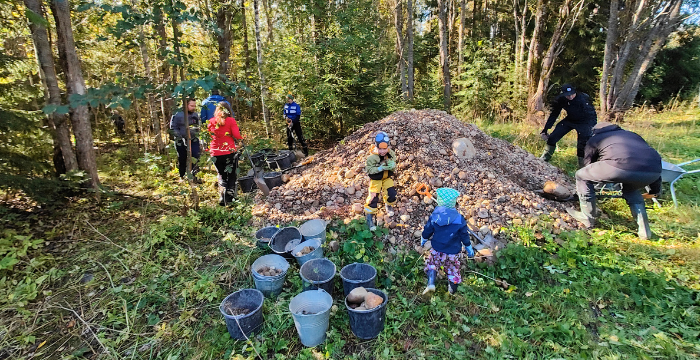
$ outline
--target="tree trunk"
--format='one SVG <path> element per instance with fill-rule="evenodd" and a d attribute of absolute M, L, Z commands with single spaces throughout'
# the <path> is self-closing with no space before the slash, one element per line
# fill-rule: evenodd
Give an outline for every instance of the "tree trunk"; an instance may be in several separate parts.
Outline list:
<path fill-rule="evenodd" d="M 247 17 L 247 13 L 245 4 L 245 0 L 241 0 L 242 25 L 243 37 L 244 60 L 245 68 L 245 82 L 247 86 L 250 86 L 251 77 L 250 72 L 250 54 L 248 38 Z M 245 104 L 248 109 L 248 117 L 252 117 L 252 107 Z"/>
<path fill-rule="evenodd" d="M 66 61 L 66 68 L 64 69 L 69 96 L 74 94 L 84 95 L 86 90 L 79 59 L 76 51 L 70 17 L 70 8 L 67 0 L 52 0 L 51 6 L 57 30 L 59 52 L 64 54 Z M 100 184 L 97 169 L 92 130 L 87 105 L 75 106 L 71 116 L 73 130 L 76 140 L 78 166 L 88 174 L 90 187 L 97 191 Z"/>
<path fill-rule="evenodd" d="M 604 51 L 604 56 L 599 89 L 599 99 L 601 112 L 605 118 L 608 112 L 607 99 L 609 74 L 613 59 L 614 54 L 615 42 L 618 36 L 618 28 L 619 0 L 611 0 L 610 7 L 610 12 L 608 22 L 608 26 Z"/>
<path fill-rule="evenodd" d="M 216 35 L 217 45 L 218 45 L 219 63 L 218 72 L 223 78 L 228 79 L 228 75 L 230 70 L 230 57 L 232 36 L 231 35 L 231 28 L 232 14 L 231 10 L 227 4 L 221 4 L 216 15 L 216 20 L 219 31 Z"/>
<path fill-rule="evenodd" d="M 169 64 L 168 63 L 168 51 L 167 47 L 168 39 L 162 11 L 161 7 L 155 7 L 154 10 L 156 35 L 158 39 L 158 45 L 159 49 L 158 56 L 160 62 L 161 84 L 165 85 L 172 82 L 172 77 Z M 162 118 L 160 123 L 156 124 L 156 119 L 154 119 L 154 129 L 159 129 L 168 128 L 168 124 L 172 115 L 173 101 L 170 97 L 170 95 L 166 93 L 167 94 L 161 94 L 160 103 Z"/>
<path fill-rule="evenodd" d="M 147 152 L 149 147 L 147 138 L 144 136 L 144 132 L 143 130 L 141 114 L 138 101 L 134 95 L 133 98 L 133 104 L 135 111 L 138 129 L 137 143 L 143 142 L 143 148 L 144 152 Z"/>
<path fill-rule="evenodd" d="M 463 71 L 463 52 L 464 36 L 466 16 L 466 0 L 461 0 L 460 5 L 460 21 L 458 41 L 458 62 L 457 75 L 459 79 Z"/>
<path fill-rule="evenodd" d="M 147 96 L 149 118 L 154 129 L 155 135 L 156 149 L 158 153 L 162 153 L 165 149 L 165 145 L 163 141 L 162 134 L 161 123 L 157 116 L 151 111 L 152 105 L 155 101 L 153 94 L 149 92 Z M 154 79 L 150 63 L 150 57 L 148 51 L 148 44 L 142 27 L 139 27 L 138 41 L 146 76 L 151 83 L 154 83 Z M 141 123 L 139 123 L 141 133 L 140 135 L 144 142 L 144 148 L 147 152 L 150 146 L 147 144 L 150 140 L 150 131 L 146 132 L 149 134 L 144 133 Z"/>
<path fill-rule="evenodd" d="M 271 13 L 267 0 L 263 0 L 263 5 L 267 22 L 267 27 L 268 33 L 267 44 L 272 44 L 273 40 L 273 25 Z"/>
<path fill-rule="evenodd" d="M 414 99 L 414 45 L 413 22 L 413 0 L 407 0 L 407 19 L 406 23 L 407 41 L 406 57 L 407 59 L 407 98 L 411 103 Z"/>
<path fill-rule="evenodd" d="M 403 8 L 401 0 L 397 0 L 394 11 L 394 21 L 396 36 L 396 40 L 395 49 L 398 60 L 397 61 L 397 74 L 400 79 L 400 88 L 401 98 L 405 100 L 406 96 L 406 75 L 404 59 L 404 54 L 403 47 L 404 49 L 403 20 Z"/>
<path fill-rule="evenodd" d="M 57 106 L 61 104 L 61 94 L 55 69 L 53 54 L 50 43 L 48 39 L 48 30 L 41 24 L 36 24 L 30 21 L 29 25 L 36 51 L 37 59 L 43 76 L 42 77 L 48 95 L 47 104 Z M 66 115 L 60 115 L 54 112 L 48 116 L 48 122 L 50 127 L 55 133 L 55 139 L 60 150 L 66 171 L 73 171 L 78 169 L 78 162 L 72 146 L 70 130 L 68 127 Z M 45 18 L 41 5 L 40 0 L 24 0 L 25 6 L 31 11 L 43 19 Z M 56 169 L 59 174 L 61 169 Z"/>
<path fill-rule="evenodd" d="M 266 104 L 267 92 L 267 87 L 263 70 L 263 50 L 261 45 L 260 32 L 259 7 L 258 0 L 253 0 L 254 10 L 254 22 L 255 30 L 258 71 L 260 79 L 261 101 L 264 122 L 265 126 L 266 134 L 268 138 L 271 136 L 271 126 Z"/>
<path fill-rule="evenodd" d="M 449 113 L 451 109 L 451 91 L 450 68 L 449 63 L 448 40 L 447 7 L 446 0 L 438 0 L 438 5 L 439 13 L 438 17 L 439 23 L 440 58 L 440 64 L 442 71 L 442 77 L 444 89 L 443 91 L 444 101 L 444 110 Z"/>
<path fill-rule="evenodd" d="M 544 112 L 545 107 L 544 102 L 550 78 L 557 58 L 564 47 L 564 41 L 575 24 L 582 11 L 585 0 L 578 0 L 577 4 L 572 4 L 573 0 L 566 0 L 561 4 L 557 23 L 554 28 L 548 49 L 541 63 L 540 69 L 538 69 L 539 75 L 534 93 L 528 93 L 528 115 L 536 117 Z M 531 85 L 530 90 L 534 89 Z"/>
<path fill-rule="evenodd" d="M 543 100 L 535 96 L 539 85 L 540 72 L 541 70 L 540 65 L 542 53 L 542 33 L 546 20 L 547 15 L 546 10 L 546 6 L 543 0 L 538 0 L 534 27 L 531 39 L 526 70 L 526 75 L 528 87 L 527 120 L 534 123 L 539 123 L 541 119 L 544 115 L 540 109 L 537 109 L 537 104 Z"/>
<path fill-rule="evenodd" d="M 604 105 L 606 118 L 619 118 L 632 107 L 644 74 L 662 48 L 667 38 L 681 23 L 680 9 L 683 5 L 683 0 L 657 1 L 650 1 L 643 0 L 638 3 L 636 8 L 628 7 L 622 9 L 616 8 L 619 14 L 614 14 L 612 7 L 609 22 L 614 18 L 624 20 L 614 31 L 606 36 L 606 49 L 620 47 L 616 60 L 614 51 L 610 56 L 614 59 L 607 64 L 609 69 L 602 69 L 607 78 L 601 77 L 601 84 L 600 95 L 605 97 Z M 629 21 L 629 26 L 625 27 L 625 21 Z"/>

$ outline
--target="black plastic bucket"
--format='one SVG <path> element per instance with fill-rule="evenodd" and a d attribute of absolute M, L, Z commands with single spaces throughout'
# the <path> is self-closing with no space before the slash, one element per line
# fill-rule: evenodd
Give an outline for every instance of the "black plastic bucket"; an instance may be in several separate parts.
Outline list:
<path fill-rule="evenodd" d="M 228 331 L 231 337 L 238 340 L 246 340 L 252 333 L 260 328 L 263 322 L 263 316 L 262 307 L 264 299 L 263 293 L 256 289 L 243 289 L 228 295 L 220 305 L 220 311 L 224 317 Z M 236 311 L 244 309 L 248 313 L 241 315 L 231 315 L 229 312 L 230 308 Z"/>
<path fill-rule="evenodd" d="M 347 302 L 347 298 L 344 300 L 349 317 L 350 327 L 354 335 L 361 339 L 372 339 L 377 337 L 384 328 L 386 320 L 386 308 L 388 300 L 388 296 L 383 292 L 379 290 L 371 288 L 367 288 L 366 290 L 382 297 L 383 303 L 371 310 L 355 310 L 350 307 Z"/>
<path fill-rule="evenodd" d="M 306 262 L 302 265 L 299 272 L 303 282 L 303 291 L 318 289 L 322 289 L 332 296 L 333 295 L 334 281 L 336 270 L 336 265 L 326 258 L 319 258 L 317 259 L 313 259 Z"/>
<path fill-rule="evenodd" d="M 345 266 L 341 269 L 340 276 L 343 282 L 343 286 L 344 296 L 347 296 L 353 289 L 358 287 L 371 288 L 376 288 L 376 280 L 377 272 L 375 268 L 368 264 L 358 263 L 354 263 Z"/>
<path fill-rule="evenodd" d="M 293 258 L 291 253 L 292 249 L 302 241 L 302 237 L 300 232 L 298 228 L 294 227 L 285 227 L 273 235 L 270 241 L 270 247 L 274 253 L 281 255 L 287 258 Z"/>
<path fill-rule="evenodd" d="M 269 189 L 273 189 L 274 188 L 282 185 L 283 183 L 281 178 L 282 174 L 281 172 L 272 172 L 268 173 L 265 173 L 263 177 L 264 180 Z"/>
<path fill-rule="evenodd" d="M 290 150 L 282 150 L 278 153 L 280 153 L 280 155 L 284 155 L 289 154 L 289 159 L 291 163 L 293 163 L 297 160 L 295 152 Z"/>
<path fill-rule="evenodd" d="M 260 151 L 250 155 L 250 157 L 252 162 L 254 163 L 255 167 L 263 167 L 265 164 L 266 153 L 261 151 Z"/>
<path fill-rule="evenodd" d="M 241 189 L 243 193 L 248 193 L 250 192 L 257 187 L 254 181 L 254 176 L 243 176 L 238 179 L 238 181 Z"/>
<path fill-rule="evenodd" d="M 257 240 L 257 247 L 263 249 L 269 249 L 269 244 L 272 238 L 280 229 L 274 226 L 268 226 L 270 227 L 265 227 L 259 230 L 255 233 L 255 237 Z"/>

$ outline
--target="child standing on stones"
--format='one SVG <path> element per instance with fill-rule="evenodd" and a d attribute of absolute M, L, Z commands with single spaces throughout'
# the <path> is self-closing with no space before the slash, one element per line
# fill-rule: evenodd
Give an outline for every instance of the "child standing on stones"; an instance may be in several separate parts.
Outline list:
<path fill-rule="evenodd" d="M 423 293 L 424 295 L 435 291 L 435 279 L 439 268 L 443 268 L 447 275 L 450 295 L 456 293 L 458 285 L 461 281 L 460 266 L 461 251 L 463 247 L 469 258 L 474 258 L 474 251 L 471 245 L 467 221 L 455 208 L 459 192 L 451 188 L 438 188 L 436 200 L 438 205 L 434 210 L 424 228 L 421 239 L 421 246 L 424 246 L 428 239 L 432 237 L 432 247 L 425 260 L 425 269 L 428 279 L 427 286 Z"/>
<path fill-rule="evenodd" d="M 380 131 L 375 136 L 375 146 L 371 155 L 367 158 L 365 170 L 370 178 L 369 194 L 364 208 L 368 227 L 372 231 L 377 230 L 372 217 L 377 213 L 379 194 L 382 194 L 386 210 L 387 216 L 393 216 L 394 212 L 393 206 L 396 202 L 397 191 L 396 191 L 392 177 L 396 168 L 396 162 L 397 158 L 395 152 L 389 148 L 390 139 L 387 133 Z"/>

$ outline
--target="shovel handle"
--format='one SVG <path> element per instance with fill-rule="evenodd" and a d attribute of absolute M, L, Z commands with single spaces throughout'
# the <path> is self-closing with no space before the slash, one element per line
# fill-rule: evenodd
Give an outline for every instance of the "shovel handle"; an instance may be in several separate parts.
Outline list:
<path fill-rule="evenodd" d="M 416 192 L 421 195 L 429 197 L 431 199 L 433 199 L 433 197 L 431 193 L 429 191 L 429 187 L 427 184 L 423 183 L 420 183 L 416 185 Z"/>

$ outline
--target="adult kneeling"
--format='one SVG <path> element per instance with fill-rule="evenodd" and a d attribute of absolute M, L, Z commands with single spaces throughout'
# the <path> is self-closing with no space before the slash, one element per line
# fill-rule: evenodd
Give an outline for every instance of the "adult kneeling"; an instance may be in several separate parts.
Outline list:
<path fill-rule="evenodd" d="M 651 194 L 659 194 L 661 189 L 661 158 L 657 151 L 648 145 L 644 139 L 634 132 L 623 130 L 619 126 L 606 122 L 601 122 L 593 127 L 592 136 L 586 145 L 583 163 L 584 167 L 576 172 L 576 185 L 580 203 L 581 211 L 567 210 L 570 215 L 589 228 L 594 226 L 596 212 L 595 183 L 622 183 L 622 195 L 629 206 L 633 217 L 638 225 L 638 234 L 640 239 L 648 239 L 652 236 L 648 221 L 643 198 L 640 190 L 649 184 Z"/>

